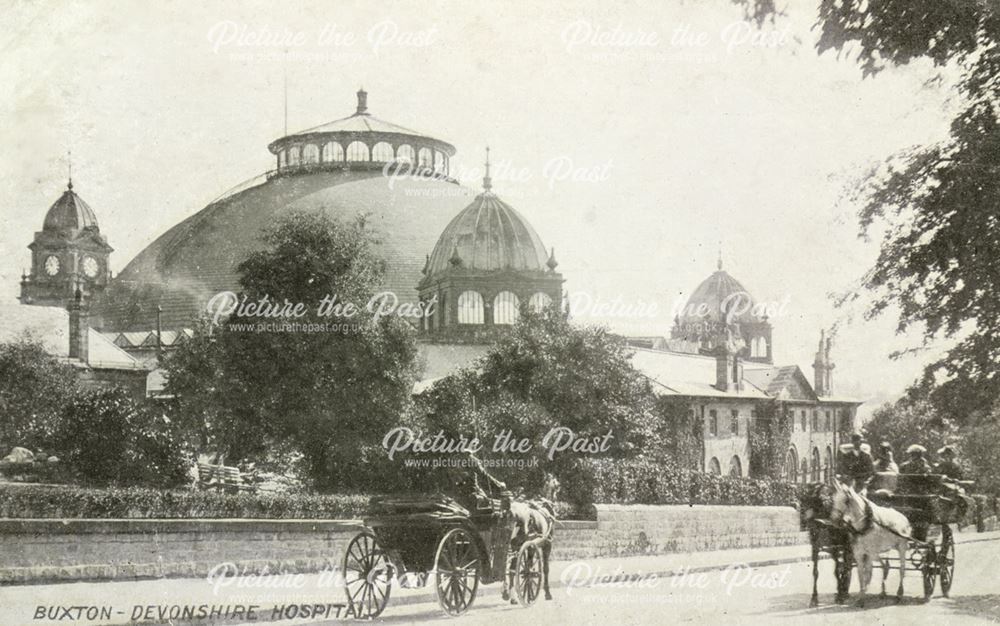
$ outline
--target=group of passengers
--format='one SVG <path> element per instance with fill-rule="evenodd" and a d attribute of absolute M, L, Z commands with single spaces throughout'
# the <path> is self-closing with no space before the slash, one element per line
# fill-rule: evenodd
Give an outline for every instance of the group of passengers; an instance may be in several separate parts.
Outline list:
<path fill-rule="evenodd" d="M 850 480 L 857 489 L 868 483 L 875 474 L 941 474 L 954 481 L 960 481 L 964 478 L 962 470 L 956 461 L 956 452 L 954 446 L 946 445 L 937 451 L 938 462 L 932 465 L 926 457 L 927 451 L 924 446 L 917 444 L 911 445 L 906 449 L 908 459 L 899 465 L 895 462 L 891 444 L 884 440 L 878 447 L 877 457 L 873 458 L 860 433 L 853 433 L 851 447 L 841 455 L 841 474 Z"/>

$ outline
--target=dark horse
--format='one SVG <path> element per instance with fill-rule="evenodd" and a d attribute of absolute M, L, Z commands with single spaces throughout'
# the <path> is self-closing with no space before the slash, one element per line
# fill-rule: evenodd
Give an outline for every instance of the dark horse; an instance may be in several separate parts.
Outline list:
<path fill-rule="evenodd" d="M 813 573 L 813 589 L 810 606 L 818 606 L 817 582 L 818 578 L 818 564 L 821 552 L 825 552 L 834 559 L 837 584 L 836 603 L 841 604 L 847 600 L 853 563 L 849 534 L 846 529 L 834 526 L 830 520 L 835 489 L 832 485 L 825 483 L 812 483 L 804 486 L 804 490 L 800 494 L 800 521 L 804 529 L 808 531 L 812 551 Z"/>

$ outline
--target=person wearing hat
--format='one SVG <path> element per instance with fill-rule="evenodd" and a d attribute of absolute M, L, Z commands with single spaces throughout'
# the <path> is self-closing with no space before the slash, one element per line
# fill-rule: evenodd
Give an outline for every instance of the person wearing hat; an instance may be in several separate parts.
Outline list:
<path fill-rule="evenodd" d="M 908 460 L 899 466 L 899 472 L 902 474 L 929 474 L 934 471 L 924 456 L 926 452 L 926 448 L 918 444 L 913 444 L 907 448 Z"/>
<path fill-rule="evenodd" d="M 862 489 L 870 478 L 875 474 L 874 462 L 870 453 L 864 449 L 863 439 L 861 433 L 855 432 L 852 436 L 852 447 L 844 455 L 842 461 L 845 475 L 853 482 L 852 486 L 858 490 Z"/>
<path fill-rule="evenodd" d="M 894 459 L 891 444 L 887 441 L 883 441 L 879 446 L 879 452 L 878 457 L 875 463 L 875 471 L 881 473 L 899 474 L 899 468 Z"/>
<path fill-rule="evenodd" d="M 946 445 L 937 452 L 939 458 L 941 459 L 934 468 L 934 473 L 945 475 L 949 478 L 955 480 L 963 480 L 963 473 L 961 468 L 955 461 L 955 452 L 954 447 L 950 445 Z"/>

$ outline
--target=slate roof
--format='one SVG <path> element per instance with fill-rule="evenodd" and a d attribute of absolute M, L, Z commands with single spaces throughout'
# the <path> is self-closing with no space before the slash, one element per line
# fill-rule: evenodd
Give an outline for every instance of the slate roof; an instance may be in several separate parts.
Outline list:
<path fill-rule="evenodd" d="M 0 340 L 7 341 L 14 340 L 27 334 L 39 339 L 52 356 L 74 363 L 80 362 L 68 357 L 69 341 L 68 337 L 69 325 L 67 310 L 57 307 L 47 307 L 5 304 L 0 310 L 4 322 L 0 327 Z M 109 339 L 91 327 L 89 331 L 89 366 L 96 368 L 133 370 L 138 369 L 148 369 L 139 361 L 118 347 Z"/>

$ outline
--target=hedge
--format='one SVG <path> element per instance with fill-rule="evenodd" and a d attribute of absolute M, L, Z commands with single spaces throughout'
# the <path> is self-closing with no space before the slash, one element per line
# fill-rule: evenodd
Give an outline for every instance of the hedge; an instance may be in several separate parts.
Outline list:
<path fill-rule="evenodd" d="M 680 504 L 796 506 L 798 501 L 796 486 L 788 482 L 721 476 L 687 469 L 649 460 L 597 460 L 589 462 L 585 468 L 591 487 L 590 502 L 621 504 Z"/>
<path fill-rule="evenodd" d="M 19 485 L 15 483 L 0 485 L 0 518 L 110 518 L 129 519 L 174 518 L 345 519 L 362 517 L 371 496 L 358 494 L 335 495 L 265 494 L 230 494 L 201 490 L 164 490 L 136 487 L 99 489 L 68 486 Z"/>

